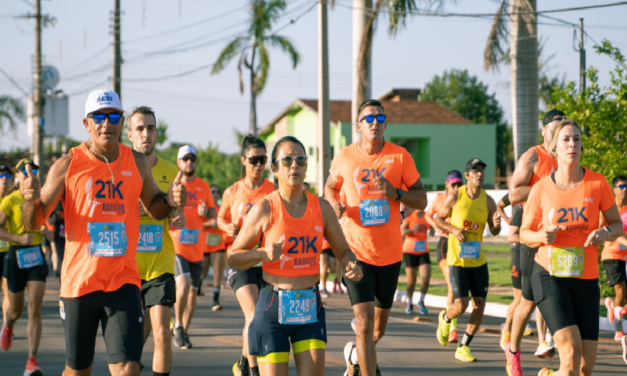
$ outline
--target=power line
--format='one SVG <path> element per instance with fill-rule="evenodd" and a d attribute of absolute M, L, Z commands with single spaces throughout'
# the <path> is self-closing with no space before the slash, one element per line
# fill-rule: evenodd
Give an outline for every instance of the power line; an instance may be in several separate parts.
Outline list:
<path fill-rule="evenodd" d="M 85 92 L 90 91 L 110 81 L 110 78 L 107 78 L 107 79 L 100 82 L 87 88 L 74 92 L 67 94 L 65 94 L 69 97 L 84 93 Z"/>
<path fill-rule="evenodd" d="M 30 99 L 30 95 L 7 73 L 1 68 L 0 69 L 0 73 L 1 73 L 18 89 L 26 98 Z"/>

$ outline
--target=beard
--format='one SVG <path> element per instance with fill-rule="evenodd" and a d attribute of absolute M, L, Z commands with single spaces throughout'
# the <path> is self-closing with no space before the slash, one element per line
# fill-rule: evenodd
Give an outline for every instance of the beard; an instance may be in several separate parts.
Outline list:
<path fill-rule="evenodd" d="M 195 172 L 195 170 L 191 170 L 190 172 L 183 171 L 184 175 L 187 177 L 189 177 L 194 176 Z"/>

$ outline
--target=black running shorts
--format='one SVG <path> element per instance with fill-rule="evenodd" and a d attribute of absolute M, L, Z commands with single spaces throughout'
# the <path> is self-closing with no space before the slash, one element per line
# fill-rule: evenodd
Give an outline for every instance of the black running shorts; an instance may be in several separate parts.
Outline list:
<path fill-rule="evenodd" d="M 512 216 L 510 224 L 510 226 L 519 227 L 521 227 L 522 224 L 523 206 L 519 204 L 512 206 Z"/>
<path fill-rule="evenodd" d="M 331 257 L 335 257 L 335 255 L 332 250 L 331 248 L 326 248 L 321 251 L 321 255 L 324 254 L 329 255 Z"/>
<path fill-rule="evenodd" d="M 0 284 L 1 282 L 1 278 L 2 278 L 4 274 L 4 270 L 5 256 L 6 256 L 8 252 L 0 252 Z"/>
<path fill-rule="evenodd" d="M 520 254 L 521 244 L 519 243 L 510 243 L 512 255 L 511 262 L 511 273 L 512 287 L 518 290 L 522 290 L 522 283 L 521 266 L 520 268 L 521 262 L 521 258 Z"/>
<path fill-rule="evenodd" d="M 469 297 L 469 291 L 473 298 L 486 298 L 488 293 L 489 281 L 489 275 L 488 266 L 487 262 L 485 264 L 478 267 L 472 267 L 450 266 L 449 276 L 454 295 L 454 299 Z"/>
<path fill-rule="evenodd" d="M 230 267 L 228 271 L 227 278 L 229 284 L 232 288 L 234 292 L 243 286 L 251 284 L 255 285 L 259 288 L 263 280 L 263 271 L 261 266 L 256 266 L 246 270 L 242 270 Z"/>
<path fill-rule="evenodd" d="M 534 293 L 532 288 L 531 279 L 532 274 L 535 261 L 534 261 L 538 248 L 532 248 L 522 244 L 520 246 L 520 267 L 522 274 L 522 294 L 523 298 L 530 301 L 534 301 Z"/>
<path fill-rule="evenodd" d="M 59 305 L 65 333 L 66 364 L 74 370 L 83 370 L 89 368 L 93 363 L 98 325 L 101 325 L 107 351 L 109 364 L 132 361 L 139 362 L 141 357 L 143 346 L 143 313 L 140 292 L 136 285 L 126 284 L 116 291 L 110 292 L 96 291 L 77 298 L 61 298 Z"/>
<path fill-rule="evenodd" d="M 447 260 L 448 244 L 448 237 L 440 237 L 440 238 L 437 245 L 436 251 L 438 264 L 443 260 Z"/>
<path fill-rule="evenodd" d="M 176 300 L 176 287 L 174 277 L 171 273 L 167 273 L 148 281 L 141 280 L 141 295 L 144 307 L 149 308 L 156 305 L 171 307 L 173 306 Z"/>
<path fill-rule="evenodd" d="M 202 261 L 194 262 L 190 262 L 180 255 L 176 255 L 174 268 L 175 272 L 175 277 L 190 275 L 191 279 L 191 287 L 195 289 L 199 289 L 200 288 L 203 265 Z"/>
<path fill-rule="evenodd" d="M 41 257 L 43 261 L 42 265 L 24 269 L 20 269 L 17 257 L 17 250 L 25 248 L 30 248 L 34 246 L 16 246 L 12 245 L 6 253 L 3 268 L 3 275 L 7 280 L 8 289 L 13 293 L 17 293 L 23 291 L 29 281 L 40 281 L 45 283 L 48 273 L 48 266 L 40 246 L 38 246 Z"/>
<path fill-rule="evenodd" d="M 403 253 L 403 257 L 405 264 L 406 267 L 412 267 L 414 268 L 424 264 L 430 264 L 430 259 L 429 252 L 425 252 L 425 253 L 419 255 L 417 254 L 407 253 Z"/>
<path fill-rule="evenodd" d="M 606 278 L 608 286 L 613 286 L 621 282 L 626 282 L 626 261 L 618 260 L 605 260 L 601 262 L 606 274 Z"/>
<path fill-rule="evenodd" d="M 570 326 L 576 325 L 579 329 L 582 340 L 588 340 L 597 341 L 599 334 L 599 312 L 600 290 L 597 279 L 558 278 L 550 275 L 543 267 L 536 263 L 531 278 L 531 283 L 533 287 L 534 300 L 553 335 L 560 330 Z"/>
<path fill-rule="evenodd" d="M 361 261 L 357 261 L 358 265 L 362 268 L 363 276 L 361 280 L 357 282 L 345 277 L 346 270 L 343 268 L 343 282 L 347 287 L 352 306 L 361 303 L 374 301 L 376 307 L 384 309 L 388 309 L 392 308 L 394 296 L 396 291 L 401 265 L 401 261 L 390 265 L 382 266 L 374 266 Z"/>

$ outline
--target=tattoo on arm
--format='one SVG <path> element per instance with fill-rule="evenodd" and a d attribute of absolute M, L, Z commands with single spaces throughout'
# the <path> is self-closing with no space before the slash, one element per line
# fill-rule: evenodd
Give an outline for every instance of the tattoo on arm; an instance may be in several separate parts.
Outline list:
<path fill-rule="evenodd" d="M 536 164 L 538 161 L 538 157 L 536 156 L 531 156 L 527 164 L 528 166 L 532 166 Z"/>

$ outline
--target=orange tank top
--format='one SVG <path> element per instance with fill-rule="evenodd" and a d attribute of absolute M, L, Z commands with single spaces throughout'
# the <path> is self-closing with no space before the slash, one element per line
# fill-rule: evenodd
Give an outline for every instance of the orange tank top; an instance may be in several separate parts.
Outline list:
<path fill-rule="evenodd" d="M 204 244 L 204 253 L 211 253 L 225 250 L 225 243 L 226 235 L 217 225 L 215 229 L 210 227 L 204 227 L 204 238 L 203 236 Z M 216 211 L 219 212 L 221 206 L 216 206 Z"/>
<path fill-rule="evenodd" d="M 324 224 L 320 207 L 319 199 L 316 195 L 306 192 L 307 206 L 305 213 L 301 218 L 293 218 L 286 209 L 278 192 L 274 192 L 265 197 L 271 204 L 271 215 L 269 224 L 263 235 L 262 246 L 273 243 L 283 243 L 283 253 L 279 261 L 271 262 L 263 261 L 263 271 L 269 274 L 281 276 L 294 277 L 316 275 L 320 273 L 319 261 L 322 248 L 324 229 Z"/>
<path fill-rule="evenodd" d="M 535 171 L 530 180 L 528 185 L 531 187 L 541 180 L 543 178 L 553 173 L 557 169 L 558 165 L 557 160 L 548 154 L 548 153 L 541 145 L 537 145 L 532 149 L 535 149 L 538 156 L 538 167 L 536 173 Z"/>
<path fill-rule="evenodd" d="M 247 189 L 243 179 L 233 184 L 231 190 L 231 197 L 232 197 L 230 210 L 231 216 L 231 221 L 241 227 L 248 213 L 254 204 L 267 195 L 274 191 L 274 184 L 266 179 L 260 187 L 254 190 Z"/>
<path fill-rule="evenodd" d="M 139 197 L 144 185 L 130 148 L 120 144 L 119 165 L 118 169 L 118 159 L 110 163 L 111 169 L 116 172 L 113 181 L 111 172 L 107 164 L 95 158 L 88 149 L 85 143 L 70 150 L 73 156 L 68 169 L 65 181 L 65 194 L 63 198 L 63 204 L 65 215 L 66 237 L 65 255 L 62 269 L 63 279 L 60 296 L 67 298 L 76 298 L 95 291 L 112 292 L 127 284 L 133 284 L 139 287 L 141 282 L 135 259 L 139 232 Z M 125 255 L 105 256 L 106 252 L 96 252 L 91 245 L 95 243 L 104 244 L 109 241 L 118 247 L 125 237 L 127 242 Z M 89 232 L 98 226 L 99 230 Z"/>
<path fill-rule="evenodd" d="M 627 261 L 627 247 L 621 245 L 616 241 L 612 242 L 605 242 L 601 258 L 602 261 L 609 260 L 620 260 Z M 627 226 L 627 205 L 622 207 L 618 207 L 619 212 L 623 225 L 624 231 Z M 606 223 L 603 224 L 606 225 Z"/>
<path fill-rule="evenodd" d="M 419 217 L 417 211 L 415 211 L 402 221 L 408 225 L 410 229 L 419 224 L 419 229 L 406 236 L 403 245 L 402 253 L 419 254 L 423 254 L 429 251 L 427 239 L 427 233 L 429 229 L 429 225 L 425 218 L 428 214 L 424 211 L 422 218 Z"/>

